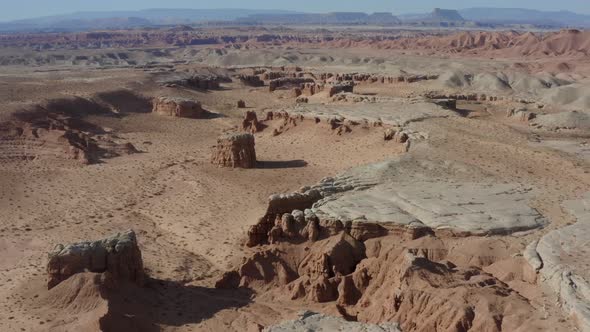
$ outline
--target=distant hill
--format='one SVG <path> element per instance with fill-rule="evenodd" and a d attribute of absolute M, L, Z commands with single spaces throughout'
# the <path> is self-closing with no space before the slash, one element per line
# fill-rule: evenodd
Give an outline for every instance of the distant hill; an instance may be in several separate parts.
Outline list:
<path fill-rule="evenodd" d="M 162 9 L 150 9 L 134 11 L 77 12 L 68 14 L 33 18 L 0 23 L 0 31 L 50 31 L 54 30 L 61 31 L 77 31 L 91 29 L 126 28 L 155 25 L 172 25 L 196 23 L 206 21 L 232 21 L 240 17 L 259 14 L 292 14 L 297 13 L 292 11 L 276 10 L 225 9 Z"/>
<path fill-rule="evenodd" d="M 511 8 L 471 8 L 458 11 L 465 19 L 484 23 L 505 24 L 528 24 L 554 26 L 561 26 L 590 27 L 590 15 L 579 14 L 567 11 L 543 11 L 527 9 Z"/>
<path fill-rule="evenodd" d="M 430 13 L 421 13 L 400 15 L 400 18 L 403 23 L 416 26 L 438 26 L 445 27 L 456 26 L 454 27 L 463 26 L 477 26 L 477 23 L 465 19 L 457 10 L 436 8 Z"/>

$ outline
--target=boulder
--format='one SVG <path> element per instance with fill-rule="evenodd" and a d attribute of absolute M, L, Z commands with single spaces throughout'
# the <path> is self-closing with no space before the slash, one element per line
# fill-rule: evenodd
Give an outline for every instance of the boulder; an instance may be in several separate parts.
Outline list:
<path fill-rule="evenodd" d="M 246 108 L 246 104 L 245 101 L 241 100 L 238 100 L 237 105 L 238 108 Z"/>
<path fill-rule="evenodd" d="M 159 97 L 159 98 L 154 99 L 152 112 L 158 114 L 177 117 L 196 118 L 202 118 L 206 116 L 207 112 L 202 108 L 200 103 L 198 102 L 182 98 Z"/>
<path fill-rule="evenodd" d="M 211 161 L 214 164 L 222 167 L 243 168 L 254 168 L 256 165 L 255 140 L 253 135 L 248 133 L 233 133 L 224 135 L 218 138 L 217 143 L 213 150 Z"/>
<path fill-rule="evenodd" d="M 145 278 L 141 253 L 139 249 L 134 231 L 130 230 L 98 241 L 86 242 L 82 242 L 66 245 L 57 245 L 55 249 L 49 253 L 49 261 L 47 266 L 48 282 L 48 290 L 75 274 L 87 272 L 102 273 L 108 272 L 114 280 L 118 280 L 132 282 L 140 286 L 143 285 Z"/>

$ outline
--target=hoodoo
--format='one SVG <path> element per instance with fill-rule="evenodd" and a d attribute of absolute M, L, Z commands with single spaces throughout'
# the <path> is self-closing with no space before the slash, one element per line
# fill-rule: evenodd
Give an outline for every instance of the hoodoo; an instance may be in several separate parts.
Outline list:
<path fill-rule="evenodd" d="M 222 167 L 241 168 L 252 168 L 256 167 L 255 139 L 253 135 L 248 133 L 233 133 L 221 136 L 217 140 L 217 144 L 213 149 L 211 160 L 212 163 Z"/>

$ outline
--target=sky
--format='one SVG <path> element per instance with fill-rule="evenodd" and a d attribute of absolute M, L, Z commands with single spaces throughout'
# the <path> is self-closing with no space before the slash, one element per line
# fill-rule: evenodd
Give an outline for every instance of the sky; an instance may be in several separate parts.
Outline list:
<path fill-rule="evenodd" d="M 134 10 L 152 8 L 234 8 L 269 9 L 283 9 L 310 12 L 351 11 L 373 12 L 378 11 L 391 12 L 395 14 L 429 12 L 435 7 L 457 9 L 477 7 L 528 8 L 542 10 L 567 10 L 584 14 L 590 14 L 590 0 L 436 0 L 294 0 L 186 0 L 73 0 L 0 0 L 0 21 L 70 13 L 78 11 L 97 11 Z"/>

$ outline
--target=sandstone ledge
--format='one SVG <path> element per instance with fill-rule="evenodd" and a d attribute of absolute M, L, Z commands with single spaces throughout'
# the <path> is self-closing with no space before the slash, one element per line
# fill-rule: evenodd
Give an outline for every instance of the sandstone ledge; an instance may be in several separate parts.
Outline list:
<path fill-rule="evenodd" d="M 348 321 L 342 318 L 325 315 L 308 311 L 305 311 L 300 313 L 299 317 L 295 320 L 287 321 L 281 323 L 267 328 L 262 331 L 267 332 L 286 332 L 309 331 L 339 331 L 362 332 L 400 332 L 399 325 L 395 323 L 372 324 Z"/>
<path fill-rule="evenodd" d="M 563 204 L 565 209 L 573 215 L 577 220 L 575 224 L 551 231 L 527 247 L 524 256 L 532 267 L 538 271 L 540 281 L 548 285 L 555 293 L 564 312 L 572 317 L 582 331 L 590 331 L 590 274 L 588 270 L 590 260 L 586 252 L 590 237 L 590 192 L 581 199 L 568 201 Z"/>
<path fill-rule="evenodd" d="M 528 203 L 536 194 L 532 188 L 509 184 L 454 182 L 426 179 L 409 182 L 398 178 L 394 172 L 398 169 L 399 159 L 355 168 L 337 177 L 324 179 L 314 186 L 302 188 L 300 192 L 270 196 L 267 212 L 249 231 L 248 245 L 252 246 L 280 241 L 295 241 L 314 240 L 308 234 L 318 234 L 319 239 L 345 230 L 360 241 L 389 234 L 397 234 L 410 239 L 434 233 L 457 236 L 507 234 L 544 227 L 548 221 Z M 281 230 L 286 222 L 290 224 L 291 231 Z"/>

